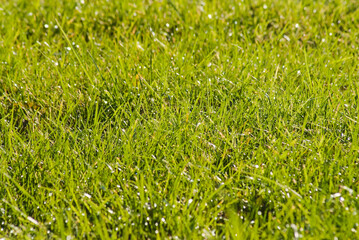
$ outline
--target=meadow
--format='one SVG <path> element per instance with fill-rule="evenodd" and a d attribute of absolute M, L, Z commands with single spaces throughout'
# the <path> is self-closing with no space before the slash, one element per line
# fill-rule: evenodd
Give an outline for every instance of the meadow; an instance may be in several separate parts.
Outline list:
<path fill-rule="evenodd" d="M 46 1 L 40 0 L 0 0 L 0 239 L 332 239 L 359 239 L 359 168 L 359 129 L 358 125 L 359 95 L 359 6 L 357 0 L 253 0 L 207 0 L 93 0 Z"/>

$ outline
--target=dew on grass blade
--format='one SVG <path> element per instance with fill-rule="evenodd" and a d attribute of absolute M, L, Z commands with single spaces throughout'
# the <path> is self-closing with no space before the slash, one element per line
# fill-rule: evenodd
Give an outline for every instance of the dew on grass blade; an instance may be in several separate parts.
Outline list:
<path fill-rule="evenodd" d="M 93 197 L 89 194 L 87 193 L 84 193 L 84 197 L 86 197 L 90 199 Z"/>
<path fill-rule="evenodd" d="M 137 42 L 137 48 L 138 48 L 143 51 L 144 51 L 144 48 L 139 44 L 141 43 Z"/>
<path fill-rule="evenodd" d="M 336 193 L 331 195 L 332 198 L 336 198 L 341 196 L 341 193 Z"/>
<path fill-rule="evenodd" d="M 38 221 L 37 221 L 33 218 L 29 216 L 26 218 L 31 222 L 36 225 L 39 225 Z"/>

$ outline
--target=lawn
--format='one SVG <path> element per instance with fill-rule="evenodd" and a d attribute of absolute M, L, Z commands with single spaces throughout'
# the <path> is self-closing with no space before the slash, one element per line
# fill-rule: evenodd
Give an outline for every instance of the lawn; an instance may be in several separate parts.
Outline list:
<path fill-rule="evenodd" d="M 289 239 L 359 239 L 359 88 L 359 6 L 357 0 L 266 0 L 219 1 L 179 0 L 71 0 L 67 1 L 19 0 L 0 0 L 0 233 L 1 239 Z"/>

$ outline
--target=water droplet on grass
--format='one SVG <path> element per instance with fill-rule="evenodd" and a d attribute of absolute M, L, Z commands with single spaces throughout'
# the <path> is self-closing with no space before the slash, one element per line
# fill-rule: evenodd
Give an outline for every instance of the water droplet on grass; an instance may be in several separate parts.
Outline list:
<path fill-rule="evenodd" d="M 34 224 L 37 225 L 39 224 L 38 221 L 37 221 L 33 218 L 29 216 L 28 215 L 27 219 Z"/>
<path fill-rule="evenodd" d="M 137 48 L 138 48 L 143 51 L 144 51 L 144 48 L 139 44 L 141 43 L 137 42 Z"/>
<path fill-rule="evenodd" d="M 89 194 L 87 193 L 84 193 L 84 197 L 86 197 L 90 199 L 93 197 Z"/>

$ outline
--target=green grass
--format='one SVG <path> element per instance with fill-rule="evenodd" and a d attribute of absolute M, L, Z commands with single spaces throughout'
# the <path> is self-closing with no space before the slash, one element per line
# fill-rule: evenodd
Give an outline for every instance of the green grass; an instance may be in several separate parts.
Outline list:
<path fill-rule="evenodd" d="M 359 157 L 359 128 L 358 124 L 359 92 L 359 8 L 356 0 L 298 1 L 293 0 L 219 1 L 175 0 L 149 1 L 54 1 L 0 0 L 0 235 L 7 239 L 243 239 L 358 239 L 359 223 Z"/>

